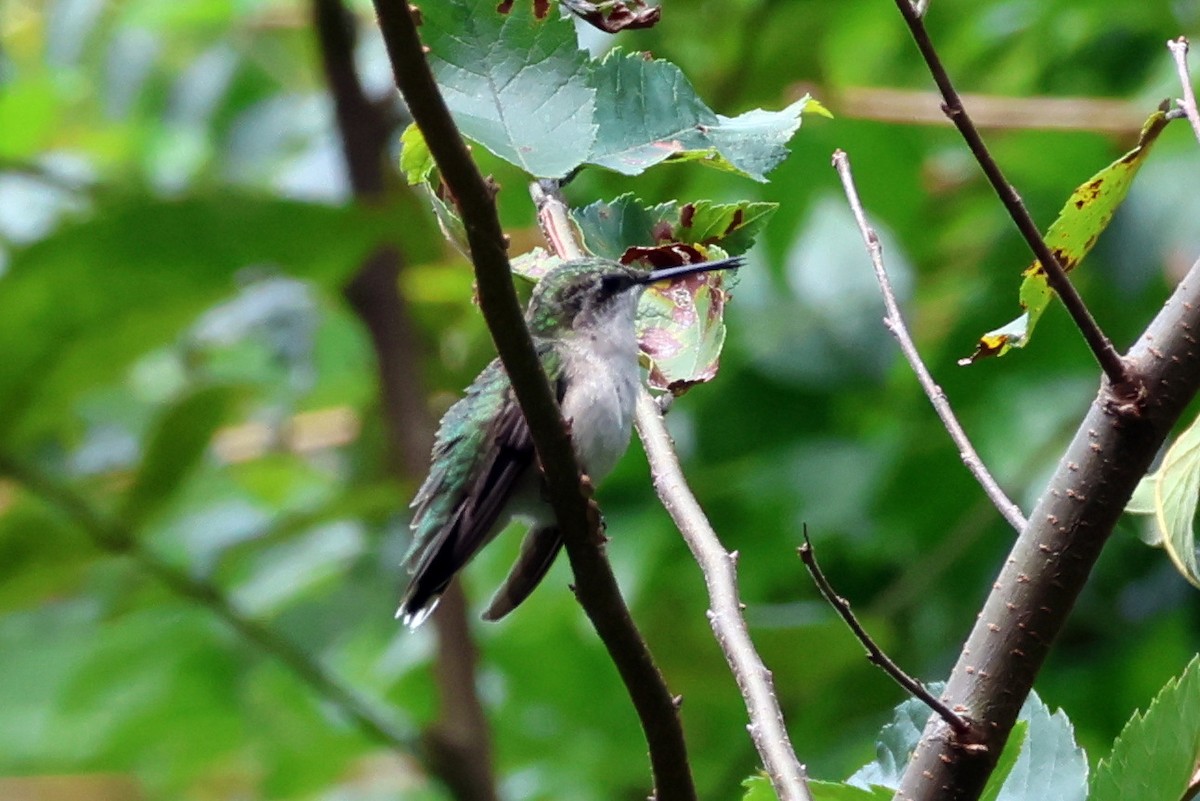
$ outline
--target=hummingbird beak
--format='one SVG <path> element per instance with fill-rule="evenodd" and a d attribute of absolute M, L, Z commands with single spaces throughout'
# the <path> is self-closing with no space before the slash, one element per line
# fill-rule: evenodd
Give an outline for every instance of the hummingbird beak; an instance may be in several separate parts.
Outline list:
<path fill-rule="evenodd" d="M 743 256 L 735 256 L 724 259 L 696 264 L 690 264 L 658 269 L 652 271 L 638 283 L 651 284 L 665 280 L 722 269 L 735 269 L 743 266 L 745 260 Z"/>

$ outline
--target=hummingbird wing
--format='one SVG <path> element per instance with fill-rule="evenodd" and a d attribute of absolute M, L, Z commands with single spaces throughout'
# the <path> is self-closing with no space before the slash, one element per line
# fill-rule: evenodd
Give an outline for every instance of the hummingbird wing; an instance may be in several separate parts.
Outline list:
<path fill-rule="evenodd" d="M 559 529 L 555 526 L 532 528 L 524 538 L 519 556 L 502 585 L 495 593 L 482 617 L 489 621 L 498 621 L 514 609 L 528 597 L 545 576 L 558 554 L 563 544 Z"/>
<path fill-rule="evenodd" d="M 414 544 L 404 563 L 412 577 L 396 614 L 412 627 L 420 624 L 431 611 L 454 575 L 489 541 L 504 508 L 535 459 L 533 440 L 502 366 L 495 359 L 467 390 L 466 396 L 451 407 L 442 420 L 434 446 L 430 472 L 412 504 Z M 557 391 L 561 400 L 563 387 L 558 385 Z"/>

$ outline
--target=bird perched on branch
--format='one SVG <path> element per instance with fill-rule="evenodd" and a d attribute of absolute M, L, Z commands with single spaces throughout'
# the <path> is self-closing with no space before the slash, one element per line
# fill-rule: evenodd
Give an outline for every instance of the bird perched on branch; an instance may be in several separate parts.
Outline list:
<path fill-rule="evenodd" d="M 502 364 L 494 359 L 443 417 L 433 450 L 430 472 L 412 503 L 413 544 L 403 563 L 410 577 L 396 616 L 413 629 L 427 619 L 454 575 L 512 519 L 521 518 L 531 523 L 516 562 L 482 617 L 497 621 L 526 599 L 546 573 L 563 545 L 553 510 L 544 495 L 544 479 L 537 465 L 532 437 Z M 610 473 L 629 444 L 640 372 L 635 327 L 637 304 L 642 291 L 651 284 L 693 274 L 742 266 L 741 256 L 711 262 L 650 270 L 593 257 L 566 262 L 549 271 L 536 286 L 525 316 L 542 365 L 570 427 L 576 455 L 584 471 L 595 482 Z"/>

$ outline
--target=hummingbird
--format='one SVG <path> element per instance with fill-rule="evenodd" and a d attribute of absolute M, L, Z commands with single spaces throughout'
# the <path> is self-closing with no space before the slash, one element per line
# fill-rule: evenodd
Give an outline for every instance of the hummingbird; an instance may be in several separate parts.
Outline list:
<path fill-rule="evenodd" d="M 544 479 L 538 466 L 532 437 L 501 362 L 493 359 L 442 418 L 432 452 L 430 471 L 411 504 L 413 543 L 403 563 L 410 578 L 395 616 L 414 629 L 430 615 L 454 575 L 515 518 L 530 524 L 516 562 L 483 614 L 484 620 L 499 620 L 526 599 L 546 574 L 563 545 L 554 512 L 544 494 Z M 651 270 L 594 257 L 564 262 L 548 272 L 534 288 L 525 316 L 540 361 L 569 425 L 577 460 L 590 479 L 597 483 L 613 469 L 629 445 L 640 373 L 635 327 L 637 304 L 643 290 L 651 284 L 684 276 L 742 266 L 742 257 Z"/>

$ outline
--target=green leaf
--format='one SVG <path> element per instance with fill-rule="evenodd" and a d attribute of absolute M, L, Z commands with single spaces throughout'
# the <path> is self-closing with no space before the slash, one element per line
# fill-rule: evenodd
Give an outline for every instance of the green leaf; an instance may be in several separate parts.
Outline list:
<path fill-rule="evenodd" d="M 1198 564 L 1194 524 L 1200 487 L 1200 417 L 1171 444 L 1157 472 L 1143 478 L 1126 508 L 1126 512 L 1151 516 L 1148 532 L 1142 536 L 1150 545 L 1163 547 L 1181 575 L 1194 586 L 1200 587 L 1200 568 Z"/>
<path fill-rule="evenodd" d="M 665 203 L 647 207 L 632 194 L 624 194 L 611 201 L 597 201 L 581 209 L 572 209 L 569 214 L 578 228 L 585 250 L 597 256 L 618 261 L 630 247 L 655 245 L 671 240 L 672 222 L 678 216 L 675 203 Z"/>
<path fill-rule="evenodd" d="M 698 159 L 710 165 L 736 172 L 760 181 L 787 156 L 786 144 L 800 126 L 801 113 L 810 99 L 807 95 L 779 112 L 752 110 L 732 119 L 715 113 L 702 101 L 678 66 L 662 60 L 649 60 L 639 53 L 623 53 L 618 49 L 610 52 L 594 71 L 592 84 L 596 89 L 596 121 L 600 127 L 588 162 L 628 175 L 636 175 L 667 159 Z"/>
<path fill-rule="evenodd" d="M 510 260 L 510 267 L 514 275 L 536 283 L 548 272 L 556 266 L 561 264 L 563 260 L 540 247 L 536 247 L 531 251 L 514 258 Z"/>
<path fill-rule="evenodd" d="M 742 786 L 747 790 L 741 801 L 777 801 L 777 796 L 770 782 L 766 776 L 760 775 L 750 777 L 743 781 Z"/>
<path fill-rule="evenodd" d="M 722 204 L 706 200 L 683 205 L 680 209 L 679 224 L 672 230 L 676 240 L 688 244 L 719 245 L 723 250 L 732 255 L 742 254 L 750 249 L 778 208 L 776 203 L 746 201 Z"/>
<path fill-rule="evenodd" d="M 430 63 L 446 101 L 462 133 L 535 176 L 555 177 L 564 175 L 585 161 L 597 132 L 593 117 L 595 91 L 589 84 L 587 55 L 578 48 L 573 24 L 556 12 L 537 20 L 531 3 L 514 3 L 508 13 L 497 13 L 495 0 L 446 0 L 423 5 L 422 39 L 431 50 Z"/>
<path fill-rule="evenodd" d="M 400 168 L 406 179 L 410 185 L 417 185 L 426 182 L 436 165 L 428 146 L 420 129 L 413 123 L 408 125 L 401 136 Z"/>
<path fill-rule="evenodd" d="M 863 788 L 848 784 L 808 779 L 807 785 L 813 801 L 889 801 L 894 794 L 890 789 L 882 787 Z M 743 784 L 747 791 L 741 801 L 777 801 L 778 797 L 767 777 L 761 775 L 747 778 Z"/>
<path fill-rule="evenodd" d="M 446 201 L 431 184 L 427 183 L 424 186 L 425 193 L 431 204 L 439 227 L 445 240 L 449 242 L 461 253 L 469 257 L 470 249 L 465 226 L 457 209 L 453 204 Z"/>
<path fill-rule="evenodd" d="M 1137 146 L 1076 188 L 1045 236 L 1045 242 L 1065 271 L 1072 272 L 1090 251 L 1111 220 L 1114 213 L 1126 196 L 1136 174 L 1144 162 L 1151 148 L 1168 121 L 1163 107 L 1145 121 Z M 1024 273 L 1025 277 L 1019 292 L 1019 301 L 1024 313 L 1008 324 L 982 335 L 973 354 L 959 363 L 969 364 L 984 358 L 1003 355 L 1013 348 L 1025 347 L 1035 326 L 1054 294 L 1048 283 L 1040 262 L 1036 261 Z"/>
<path fill-rule="evenodd" d="M 585 247 L 593 255 L 619 260 L 629 248 L 677 242 L 691 245 L 718 246 L 728 254 L 737 255 L 748 251 L 778 208 L 778 204 L 746 201 L 724 204 L 703 200 L 682 204 L 671 202 L 648 206 L 631 194 L 624 194 L 611 201 L 598 201 L 583 208 L 570 210 L 571 216 L 578 228 Z"/>
<path fill-rule="evenodd" d="M 1018 725 L 1025 724 L 1028 729 L 1018 746 L 1018 753 L 995 798 L 999 801 L 1042 801 L 1049 798 L 1058 801 L 1084 801 L 1087 796 L 1088 767 L 1085 755 L 1075 742 L 1071 724 L 1062 710 L 1052 714 L 1034 691 L 1026 700 L 1019 714 Z M 1015 727 L 1001 760 L 1005 760 L 1016 731 Z"/>
<path fill-rule="evenodd" d="M 1018 721 L 1014 726 L 999 758 L 980 796 L 980 801 L 997 801 L 1004 785 L 1016 764 L 1025 744 L 1029 728 L 1028 721 Z"/>
<path fill-rule="evenodd" d="M 869 789 L 873 786 L 887 787 L 894 791 L 898 787 L 902 774 L 930 716 L 930 709 L 921 701 L 912 697 L 895 707 L 892 722 L 882 728 L 876 740 L 876 760 L 860 769 L 848 779 L 848 783 L 864 789 Z M 935 694 L 941 691 L 940 687 L 929 686 L 929 690 Z"/>
<path fill-rule="evenodd" d="M 849 784 L 815 780 L 810 780 L 808 784 L 810 793 L 815 801 L 890 801 L 895 793 L 892 789 L 880 786 L 873 786 L 869 788 L 864 788 Z"/>
<path fill-rule="evenodd" d="M 121 516 L 131 528 L 135 528 L 171 500 L 174 493 L 200 461 L 219 425 L 225 420 L 235 394 L 232 388 L 225 386 L 212 386 L 198 389 L 183 396 L 166 409 L 151 432 L 141 463 L 123 503 Z"/>
<path fill-rule="evenodd" d="M 1093 777 L 1089 801 L 1126 801 L 1130 799 L 1181 799 L 1194 783 L 1200 763 L 1200 656 L 1190 662 L 1181 676 L 1167 683 L 1155 698 L 1145 713 L 1135 713 L 1116 740 L 1111 754 L 1100 762 Z"/>
<path fill-rule="evenodd" d="M 460 131 L 498 156 L 539 177 L 559 177 L 586 163 L 634 176 L 665 160 L 694 160 L 760 180 L 787 156 L 786 144 L 798 128 L 808 96 L 779 111 L 753 110 L 732 118 L 715 113 L 699 97 L 679 68 L 668 62 L 613 49 L 600 61 L 592 60 L 578 48 L 574 25 L 556 12 L 538 20 L 531 4 L 517 3 L 501 14 L 492 0 L 453 0 L 424 6 L 423 40 L 431 48 L 430 64 Z M 819 104 L 813 110 L 828 114 Z"/>
<path fill-rule="evenodd" d="M 1087 777 L 1087 758 L 1075 743 L 1071 727 L 1062 711 L 1052 715 L 1035 693 L 1031 693 L 1022 708 L 1016 726 L 998 763 L 997 771 L 1003 771 L 1002 779 L 992 778 L 988 785 L 991 801 L 1039 801 L 1050 798 L 1060 801 L 1081 801 L 1086 797 Z M 877 759 L 850 776 L 849 783 L 862 788 L 880 786 L 895 791 L 930 715 L 929 708 L 916 699 L 909 699 L 896 708 L 893 721 L 882 729 L 876 743 Z M 940 692 L 940 688 L 930 687 L 930 692 Z"/>

